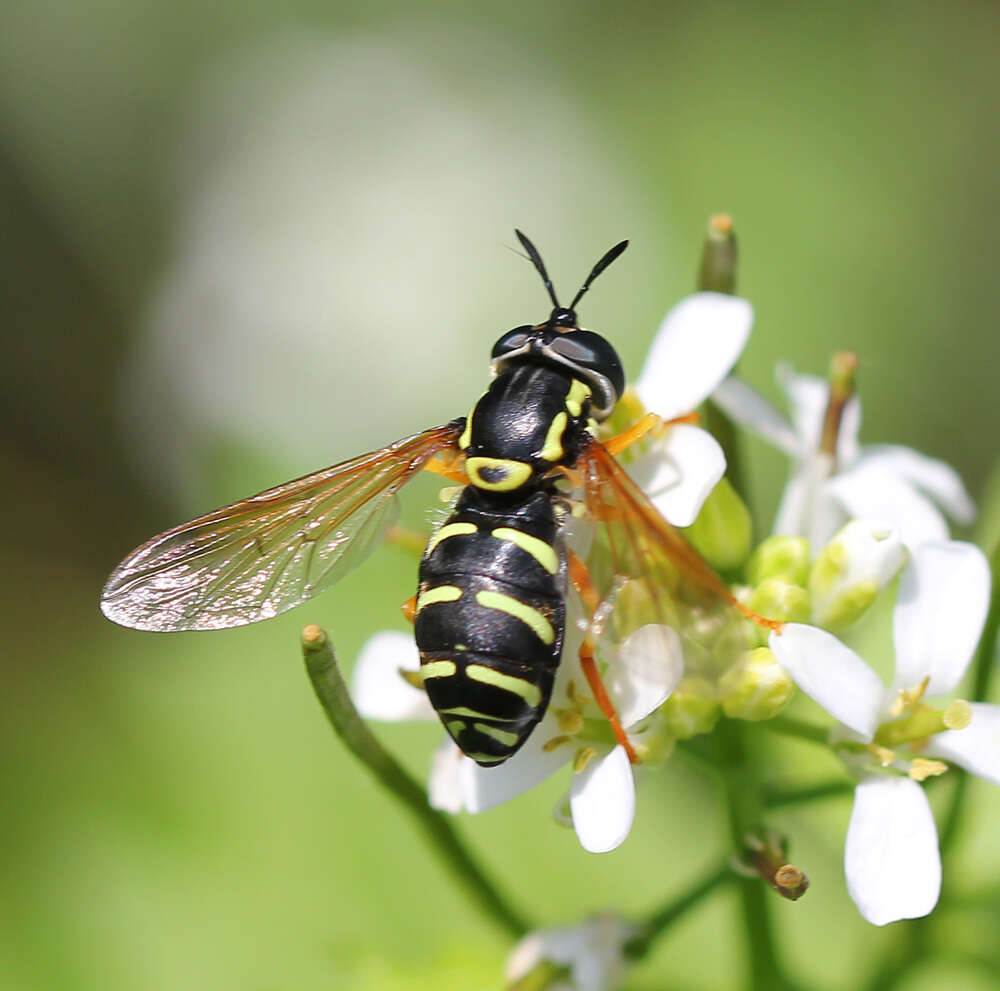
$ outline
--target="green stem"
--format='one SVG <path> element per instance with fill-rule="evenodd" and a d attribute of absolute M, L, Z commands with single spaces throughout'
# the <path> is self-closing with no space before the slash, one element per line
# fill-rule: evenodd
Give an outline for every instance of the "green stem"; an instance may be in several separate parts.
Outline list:
<path fill-rule="evenodd" d="M 745 845 L 745 838 L 759 826 L 758 788 L 751 761 L 747 760 L 744 737 L 745 729 L 738 721 L 725 719 L 719 723 L 715 733 L 719 750 L 719 766 L 733 852 L 739 853 Z M 750 969 L 750 988 L 771 991 L 780 991 L 791 986 L 782 972 L 778 959 L 770 915 L 770 895 L 759 878 L 737 877 Z"/>
<path fill-rule="evenodd" d="M 311 624 L 302 631 L 302 649 L 307 671 L 316 694 L 332 727 L 348 748 L 408 809 L 444 863 L 472 897 L 488 915 L 512 936 L 521 937 L 532 926 L 498 894 L 496 887 L 461 841 L 449 817 L 429 806 L 425 791 L 373 736 L 355 708 L 339 670 L 328 636 L 320 627 Z"/>
<path fill-rule="evenodd" d="M 771 809 L 799 805 L 834 797 L 840 797 L 854 793 L 855 782 L 847 780 L 837 780 L 795 789 L 765 788 L 762 793 L 762 801 L 766 808 Z"/>
<path fill-rule="evenodd" d="M 780 715 L 767 720 L 761 721 L 759 725 L 774 732 L 796 737 L 820 744 L 828 748 L 830 744 L 828 728 L 809 723 L 789 716 Z"/>
<path fill-rule="evenodd" d="M 641 932 L 627 943 L 624 949 L 625 955 L 638 960 L 647 954 L 656 939 L 669 929 L 671 925 L 699 903 L 710 893 L 725 883 L 735 879 L 730 860 L 727 859 L 704 877 L 679 896 L 669 900 L 651 914 L 641 926 Z"/>
<path fill-rule="evenodd" d="M 994 549 L 990 560 L 992 581 L 991 600 L 986 620 L 973 662 L 974 681 L 971 701 L 978 702 L 984 701 L 988 695 L 991 681 L 996 664 L 997 639 L 1000 632 L 1000 542 Z M 946 813 L 940 835 L 940 848 L 943 856 L 952 849 L 958 834 L 967 796 L 969 777 L 968 771 L 961 770 L 957 779 L 951 801 Z"/>
<path fill-rule="evenodd" d="M 703 247 L 697 282 L 699 291 L 710 291 L 731 295 L 736 293 L 737 254 L 737 244 L 731 217 L 720 213 L 710 218 Z M 743 461 L 735 426 L 726 413 L 712 401 L 708 400 L 704 411 L 705 426 L 722 447 L 726 460 L 726 476 L 736 492 L 745 503 L 749 506 L 749 494 L 743 468 Z"/>

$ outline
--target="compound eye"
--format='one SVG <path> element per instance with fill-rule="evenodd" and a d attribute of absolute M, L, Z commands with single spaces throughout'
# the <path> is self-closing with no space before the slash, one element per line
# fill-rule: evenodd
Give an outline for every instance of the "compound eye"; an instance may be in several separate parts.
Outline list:
<path fill-rule="evenodd" d="M 494 346 L 491 355 L 493 359 L 520 349 L 527 343 L 532 328 L 527 326 L 515 328 L 501 336 Z"/>
<path fill-rule="evenodd" d="M 606 339 L 594 332 L 579 330 L 563 334 L 555 338 L 551 344 L 552 349 L 573 364 L 596 372 L 605 377 L 614 387 L 619 397 L 624 390 L 624 371 L 616 351 Z"/>

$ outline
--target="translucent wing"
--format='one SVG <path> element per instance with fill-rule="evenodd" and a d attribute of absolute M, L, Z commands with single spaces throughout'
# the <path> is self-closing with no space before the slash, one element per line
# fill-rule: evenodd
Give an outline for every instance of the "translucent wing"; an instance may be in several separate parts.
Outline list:
<path fill-rule="evenodd" d="M 397 442 L 385 448 L 267 490 L 157 535 L 130 554 L 113 572 L 104 589 L 100 608 L 108 618 L 127 627 L 155 631 L 219 629 L 249 624 L 275 616 L 324 591 L 365 558 L 380 543 L 396 509 L 396 492 L 436 454 L 454 445 L 464 421 L 458 420 Z"/>
<path fill-rule="evenodd" d="M 751 642 L 747 619 L 767 628 L 780 628 L 780 624 L 757 615 L 735 600 L 728 587 L 678 531 L 666 521 L 634 481 L 600 442 L 592 441 L 575 467 L 582 472 L 587 514 L 598 523 L 594 542 L 587 557 L 587 567 L 600 601 L 614 603 L 610 613 L 615 628 L 607 633 L 619 642 L 640 627 L 649 624 L 669 627 L 679 634 L 689 667 L 697 654 L 697 667 L 704 672 L 724 670 Z"/>

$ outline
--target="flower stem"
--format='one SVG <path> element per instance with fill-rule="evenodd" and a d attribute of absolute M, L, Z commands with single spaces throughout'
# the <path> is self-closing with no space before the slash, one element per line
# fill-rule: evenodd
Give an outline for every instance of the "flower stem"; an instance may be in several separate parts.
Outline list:
<path fill-rule="evenodd" d="M 730 295 L 735 294 L 738 251 L 732 218 L 726 214 L 716 214 L 710 218 L 702 252 L 698 276 L 698 290 L 703 291 L 712 291 Z M 722 447 L 726 460 L 726 476 L 738 495 L 749 505 L 749 497 L 743 470 L 741 453 L 734 423 L 721 408 L 709 399 L 705 406 L 705 426 Z"/>
<path fill-rule="evenodd" d="M 765 788 L 762 793 L 762 801 L 766 808 L 771 809 L 799 805 L 834 797 L 840 797 L 853 793 L 855 784 L 852 780 L 837 780 L 795 789 Z"/>
<path fill-rule="evenodd" d="M 788 716 L 779 715 L 767 720 L 761 720 L 760 725 L 764 728 L 785 735 L 793 736 L 829 747 L 829 729 Z"/>
<path fill-rule="evenodd" d="M 671 925 L 699 903 L 714 890 L 724 884 L 735 879 L 730 860 L 727 858 L 712 871 L 680 895 L 667 901 L 641 924 L 641 931 L 624 946 L 624 953 L 632 959 L 639 959 L 646 955 L 656 939 L 669 929 Z"/>
<path fill-rule="evenodd" d="M 448 816 L 429 806 L 425 791 L 373 736 L 354 706 L 338 667 L 332 646 L 326 633 L 319 626 L 309 625 L 302 631 L 301 640 L 306 669 L 317 697 L 332 727 L 348 748 L 374 775 L 378 781 L 395 795 L 408 809 L 422 829 L 442 860 L 486 914 L 514 937 L 521 937 L 531 928 L 530 924 L 501 897 L 492 881 L 465 847 Z"/>
<path fill-rule="evenodd" d="M 759 788 L 752 762 L 747 759 L 743 726 L 737 720 L 723 719 L 715 731 L 723 791 L 733 850 L 737 854 L 744 849 L 746 836 L 759 827 L 757 803 Z M 737 882 L 741 904 L 750 969 L 750 988 L 777 991 L 791 987 L 779 964 L 770 917 L 770 895 L 758 878 L 738 877 Z"/>

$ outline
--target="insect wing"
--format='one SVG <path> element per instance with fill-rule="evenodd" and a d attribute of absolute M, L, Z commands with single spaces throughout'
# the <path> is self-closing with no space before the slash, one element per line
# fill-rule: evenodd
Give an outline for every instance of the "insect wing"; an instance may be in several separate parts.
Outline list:
<path fill-rule="evenodd" d="M 454 445 L 463 421 L 453 421 L 332 467 L 264 491 L 160 534 L 136 549 L 113 572 L 104 589 L 100 608 L 109 619 L 127 627 L 155 631 L 203 630 L 235 627 L 271 618 L 324 591 L 365 558 L 379 544 L 396 514 L 396 492 L 438 453 Z"/>
<path fill-rule="evenodd" d="M 666 646 L 677 641 L 669 631 L 676 633 L 689 668 L 696 659 L 699 670 L 722 670 L 752 644 L 747 619 L 772 627 L 778 625 L 751 612 L 735 600 L 728 587 L 674 526 L 666 521 L 637 484 L 602 444 L 593 440 L 576 466 L 582 473 L 587 515 L 599 524 L 586 562 L 600 602 L 613 603 L 603 639 L 620 643 L 644 626 L 663 626 L 660 638 Z M 643 652 L 656 664 L 656 639 L 648 629 L 638 641 L 654 648 Z M 631 657 L 632 663 L 641 663 L 641 658 Z"/>

